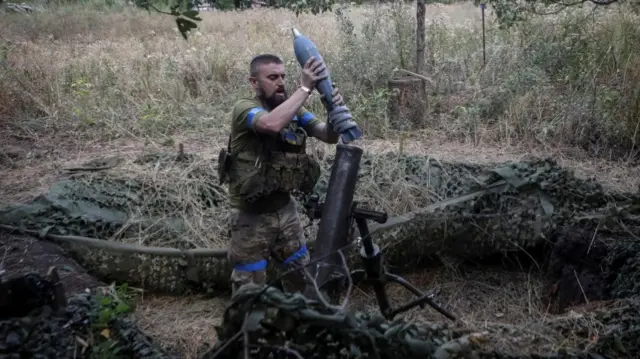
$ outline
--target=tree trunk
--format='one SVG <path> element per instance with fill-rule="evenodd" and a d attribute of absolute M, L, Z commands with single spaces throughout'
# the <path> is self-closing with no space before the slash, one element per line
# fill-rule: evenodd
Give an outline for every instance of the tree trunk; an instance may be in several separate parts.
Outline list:
<path fill-rule="evenodd" d="M 402 76 L 393 78 L 388 81 L 388 88 L 394 95 L 389 99 L 388 106 L 389 125 L 393 130 L 409 131 L 421 128 L 423 123 L 424 109 L 422 105 L 424 102 L 424 81 L 414 76 Z"/>
<path fill-rule="evenodd" d="M 425 53 L 425 21 L 426 11 L 425 0 L 417 0 L 416 11 L 416 66 L 415 70 L 417 74 L 424 75 Z M 426 84 L 424 80 L 420 80 L 419 84 L 418 95 L 419 99 L 415 105 L 417 110 L 420 114 L 420 121 L 421 125 L 424 125 L 424 116 L 427 111 L 427 101 Z"/>
<path fill-rule="evenodd" d="M 416 67 L 415 69 L 416 73 L 423 75 L 424 73 L 424 69 L 425 57 L 424 53 L 425 47 L 425 19 L 426 11 L 425 0 L 417 0 L 416 13 L 416 30 L 417 34 L 416 39 Z"/>

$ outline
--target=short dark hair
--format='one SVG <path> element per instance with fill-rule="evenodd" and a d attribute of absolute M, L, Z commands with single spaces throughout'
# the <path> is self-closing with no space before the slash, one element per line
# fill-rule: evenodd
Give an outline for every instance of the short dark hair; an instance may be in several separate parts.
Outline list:
<path fill-rule="evenodd" d="M 250 64 L 250 75 L 253 77 L 257 76 L 258 72 L 258 66 L 260 65 L 273 63 L 278 64 L 283 64 L 282 60 L 279 56 L 271 54 L 262 54 L 255 56 L 252 60 Z"/>

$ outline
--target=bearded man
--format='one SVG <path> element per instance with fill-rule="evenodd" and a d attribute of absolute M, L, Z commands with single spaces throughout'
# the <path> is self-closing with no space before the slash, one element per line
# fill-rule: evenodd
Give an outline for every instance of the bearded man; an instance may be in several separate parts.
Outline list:
<path fill-rule="evenodd" d="M 299 86 L 289 97 L 285 88 L 285 69 L 283 61 L 276 55 L 262 54 L 252 59 L 250 66 L 250 82 L 255 92 L 255 96 L 238 100 L 234 105 L 231 117 L 231 130 L 228 148 L 222 150 L 219 161 L 221 181 L 228 179 L 230 199 L 229 229 L 230 241 L 227 258 L 233 269 L 231 276 L 233 295 L 243 285 L 251 283 L 258 285 L 265 285 L 268 260 L 272 258 L 284 265 L 286 270 L 307 265 L 310 259 L 296 203 L 291 191 L 311 192 L 321 173 L 319 164 L 306 154 L 306 141 L 308 137 L 314 137 L 326 143 L 337 143 L 340 135 L 334 129 L 356 126 L 352 119 L 338 116 L 347 109 L 338 88 L 333 91 L 334 110 L 327 121 L 321 121 L 303 107 L 318 81 L 328 78 L 324 64 L 312 57 L 303 67 L 299 79 Z M 282 285 L 285 292 L 306 292 L 310 283 L 303 270 L 297 270 L 283 277 Z"/>

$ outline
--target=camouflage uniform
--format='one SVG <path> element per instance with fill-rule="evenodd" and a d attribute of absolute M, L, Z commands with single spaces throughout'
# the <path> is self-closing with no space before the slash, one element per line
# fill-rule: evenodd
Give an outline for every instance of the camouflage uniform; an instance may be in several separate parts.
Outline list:
<path fill-rule="evenodd" d="M 320 166 L 305 154 L 307 134 L 312 127 L 321 122 L 303 107 L 287 126 L 276 137 L 258 133 L 255 129 L 256 120 L 267 112 L 256 97 L 238 100 L 233 109 L 231 133 L 225 161 L 221 152 L 221 163 L 227 161 L 226 170 L 221 170 L 221 178 L 228 178 L 231 210 L 229 217 L 229 234 L 231 238 L 228 253 L 228 260 L 233 269 L 231 277 L 234 294 L 241 285 L 252 283 L 259 285 L 265 284 L 267 262 L 270 256 L 285 266 L 285 270 L 308 263 L 310 257 L 307 250 L 302 225 L 291 190 L 296 189 L 311 191 L 320 174 Z M 288 292 L 305 291 L 307 283 L 303 271 L 296 271 L 283 278 L 283 289 Z"/>

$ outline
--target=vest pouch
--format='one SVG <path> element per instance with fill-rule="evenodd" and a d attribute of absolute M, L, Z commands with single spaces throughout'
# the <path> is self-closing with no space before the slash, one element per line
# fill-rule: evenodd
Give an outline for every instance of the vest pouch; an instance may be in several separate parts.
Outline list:
<path fill-rule="evenodd" d="M 269 174 L 267 177 L 275 179 L 280 191 L 287 191 L 299 190 L 304 192 L 308 192 L 312 190 L 320 175 L 321 171 L 319 164 L 306 154 L 302 153 L 278 153 L 273 156 L 271 165 L 268 170 Z"/>
<path fill-rule="evenodd" d="M 295 172 L 297 171 L 295 157 L 294 159 L 295 154 L 279 152 L 272 155 L 271 163 L 268 169 L 268 174 L 267 176 L 270 183 L 273 181 L 273 186 L 277 188 L 279 191 L 288 192 L 298 188 L 298 183 L 294 180 L 296 180 Z"/>
<path fill-rule="evenodd" d="M 304 178 L 300 187 L 300 191 L 304 193 L 308 193 L 312 192 L 315 186 L 321 175 L 321 168 L 319 164 L 316 160 L 312 158 L 307 156 L 307 161 L 306 166 L 304 166 L 305 171 L 304 172 Z"/>
<path fill-rule="evenodd" d="M 303 177 L 303 169 L 299 167 L 299 157 L 297 154 L 289 153 L 285 153 L 282 160 L 282 167 L 281 174 L 282 178 L 281 183 L 287 187 L 287 191 L 291 191 L 299 189 L 300 184 Z"/>
<path fill-rule="evenodd" d="M 252 169 L 241 174 L 240 179 L 238 182 L 239 188 L 239 195 L 246 203 L 252 203 L 271 192 L 266 185 L 262 169 L 254 167 Z"/>
<path fill-rule="evenodd" d="M 230 153 L 228 153 L 226 148 L 222 148 L 219 153 L 218 160 L 218 164 L 217 171 L 220 184 L 224 184 L 229 178 L 229 173 L 232 163 L 232 157 Z"/>
<path fill-rule="evenodd" d="M 280 160 L 280 153 L 272 153 L 271 161 L 268 164 L 265 173 L 264 179 L 267 186 L 275 191 L 286 191 L 286 186 L 282 182 L 282 178 L 283 166 Z"/>

